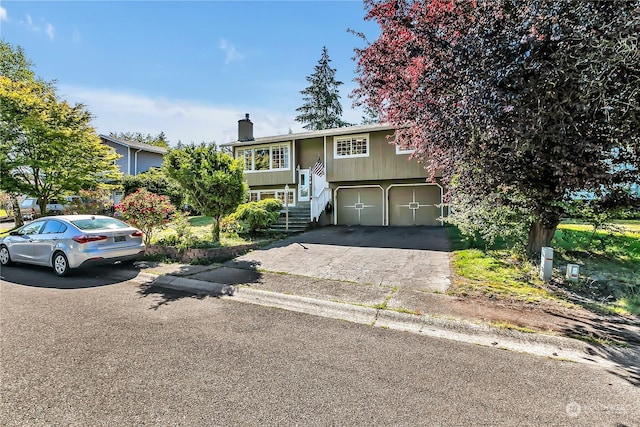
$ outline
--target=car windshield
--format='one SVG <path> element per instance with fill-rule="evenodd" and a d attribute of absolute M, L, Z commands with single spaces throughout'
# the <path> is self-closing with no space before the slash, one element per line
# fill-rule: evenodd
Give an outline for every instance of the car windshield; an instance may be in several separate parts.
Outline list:
<path fill-rule="evenodd" d="M 85 219 L 80 219 L 71 221 L 75 226 L 82 230 L 112 229 L 117 229 L 128 228 L 129 226 L 125 223 L 121 221 L 114 218 L 89 218 Z"/>

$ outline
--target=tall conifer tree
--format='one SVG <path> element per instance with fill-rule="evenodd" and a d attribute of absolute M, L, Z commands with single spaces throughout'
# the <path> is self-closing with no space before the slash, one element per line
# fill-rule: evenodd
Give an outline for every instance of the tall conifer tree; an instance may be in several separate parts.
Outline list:
<path fill-rule="evenodd" d="M 331 60 L 328 55 L 326 47 L 323 47 L 322 55 L 312 74 L 306 78 L 310 85 L 305 89 L 301 91 L 303 98 L 304 104 L 295 110 L 300 113 L 296 118 L 296 121 L 303 124 L 305 129 L 312 130 L 319 130 L 347 126 L 348 124 L 342 120 L 342 107 L 340 102 L 339 87 L 343 83 L 335 79 L 336 69 L 330 67 Z"/>

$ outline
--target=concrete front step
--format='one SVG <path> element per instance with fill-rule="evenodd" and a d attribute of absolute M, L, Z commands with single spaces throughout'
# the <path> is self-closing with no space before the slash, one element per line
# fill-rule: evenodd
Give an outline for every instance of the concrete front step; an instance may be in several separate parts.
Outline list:
<path fill-rule="evenodd" d="M 306 231 L 310 227 L 309 208 L 307 207 L 295 207 L 288 210 L 288 231 L 287 228 L 287 213 L 283 210 L 277 222 L 270 227 L 271 230 L 281 232 L 297 233 Z"/>

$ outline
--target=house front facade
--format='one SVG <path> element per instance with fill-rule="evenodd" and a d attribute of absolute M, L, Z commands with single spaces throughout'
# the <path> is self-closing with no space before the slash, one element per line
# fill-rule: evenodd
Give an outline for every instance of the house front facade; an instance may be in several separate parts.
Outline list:
<path fill-rule="evenodd" d="M 234 157 L 242 160 L 251 201 L 277 197 L 292 206 L 308 207 L 311 220 L 326 224 L 384 226 L 442 225 L 441 217 L 445 214 L 443 200 L 443 187 L 438 183 L 427 182 L 427 173 L 423 166 L 411 157 L 412 152 L 400 150 L 391 142 L 395 128 L 385 125 L 365 125 L 258 138 L 253 137 L 253 126 L 248 115 L 238 123 L 239 134 L 238 141 L 222 144 L 233 152 Z"/>

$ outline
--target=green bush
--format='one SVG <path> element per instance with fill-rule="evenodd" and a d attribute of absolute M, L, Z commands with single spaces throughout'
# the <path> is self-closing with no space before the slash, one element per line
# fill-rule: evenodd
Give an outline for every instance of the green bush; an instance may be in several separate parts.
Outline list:
<path fill-rule="evenodd" d="M 235 213 L 225 217 L 220 221 L 220 225 L 221 231 L 228 235 L 236 236 L 242 232 L 242 226 L 236 217 Z"/>
<path fill-rule="evenodd" d="M 186 201 L 186 197 L 185 193 L 179 185 L 174 181 L 166 176 L 162 169 L 156 168 L 152 168 L 147 171 L 136 175 L 128 175 L 122 178 L 122 186 L 124 190 L 125 196 L 134 193 L 140 188 L 144 188 L 150 192 L 155 194 L 167 196 L 175 207 L 179 209 L 182 208 Z"/>
<path fill-rule="evenodd" d="M 282 206 L 282 202 L 277 199 L 267 199 L 256 202 L 250 202 L 240 205 L 234 213 L 228 216 L 226 222 L 227 228 L 234 228 L 240 233 L 256 234 L 259 230 L 268 228 L 278 220 Z"/>

